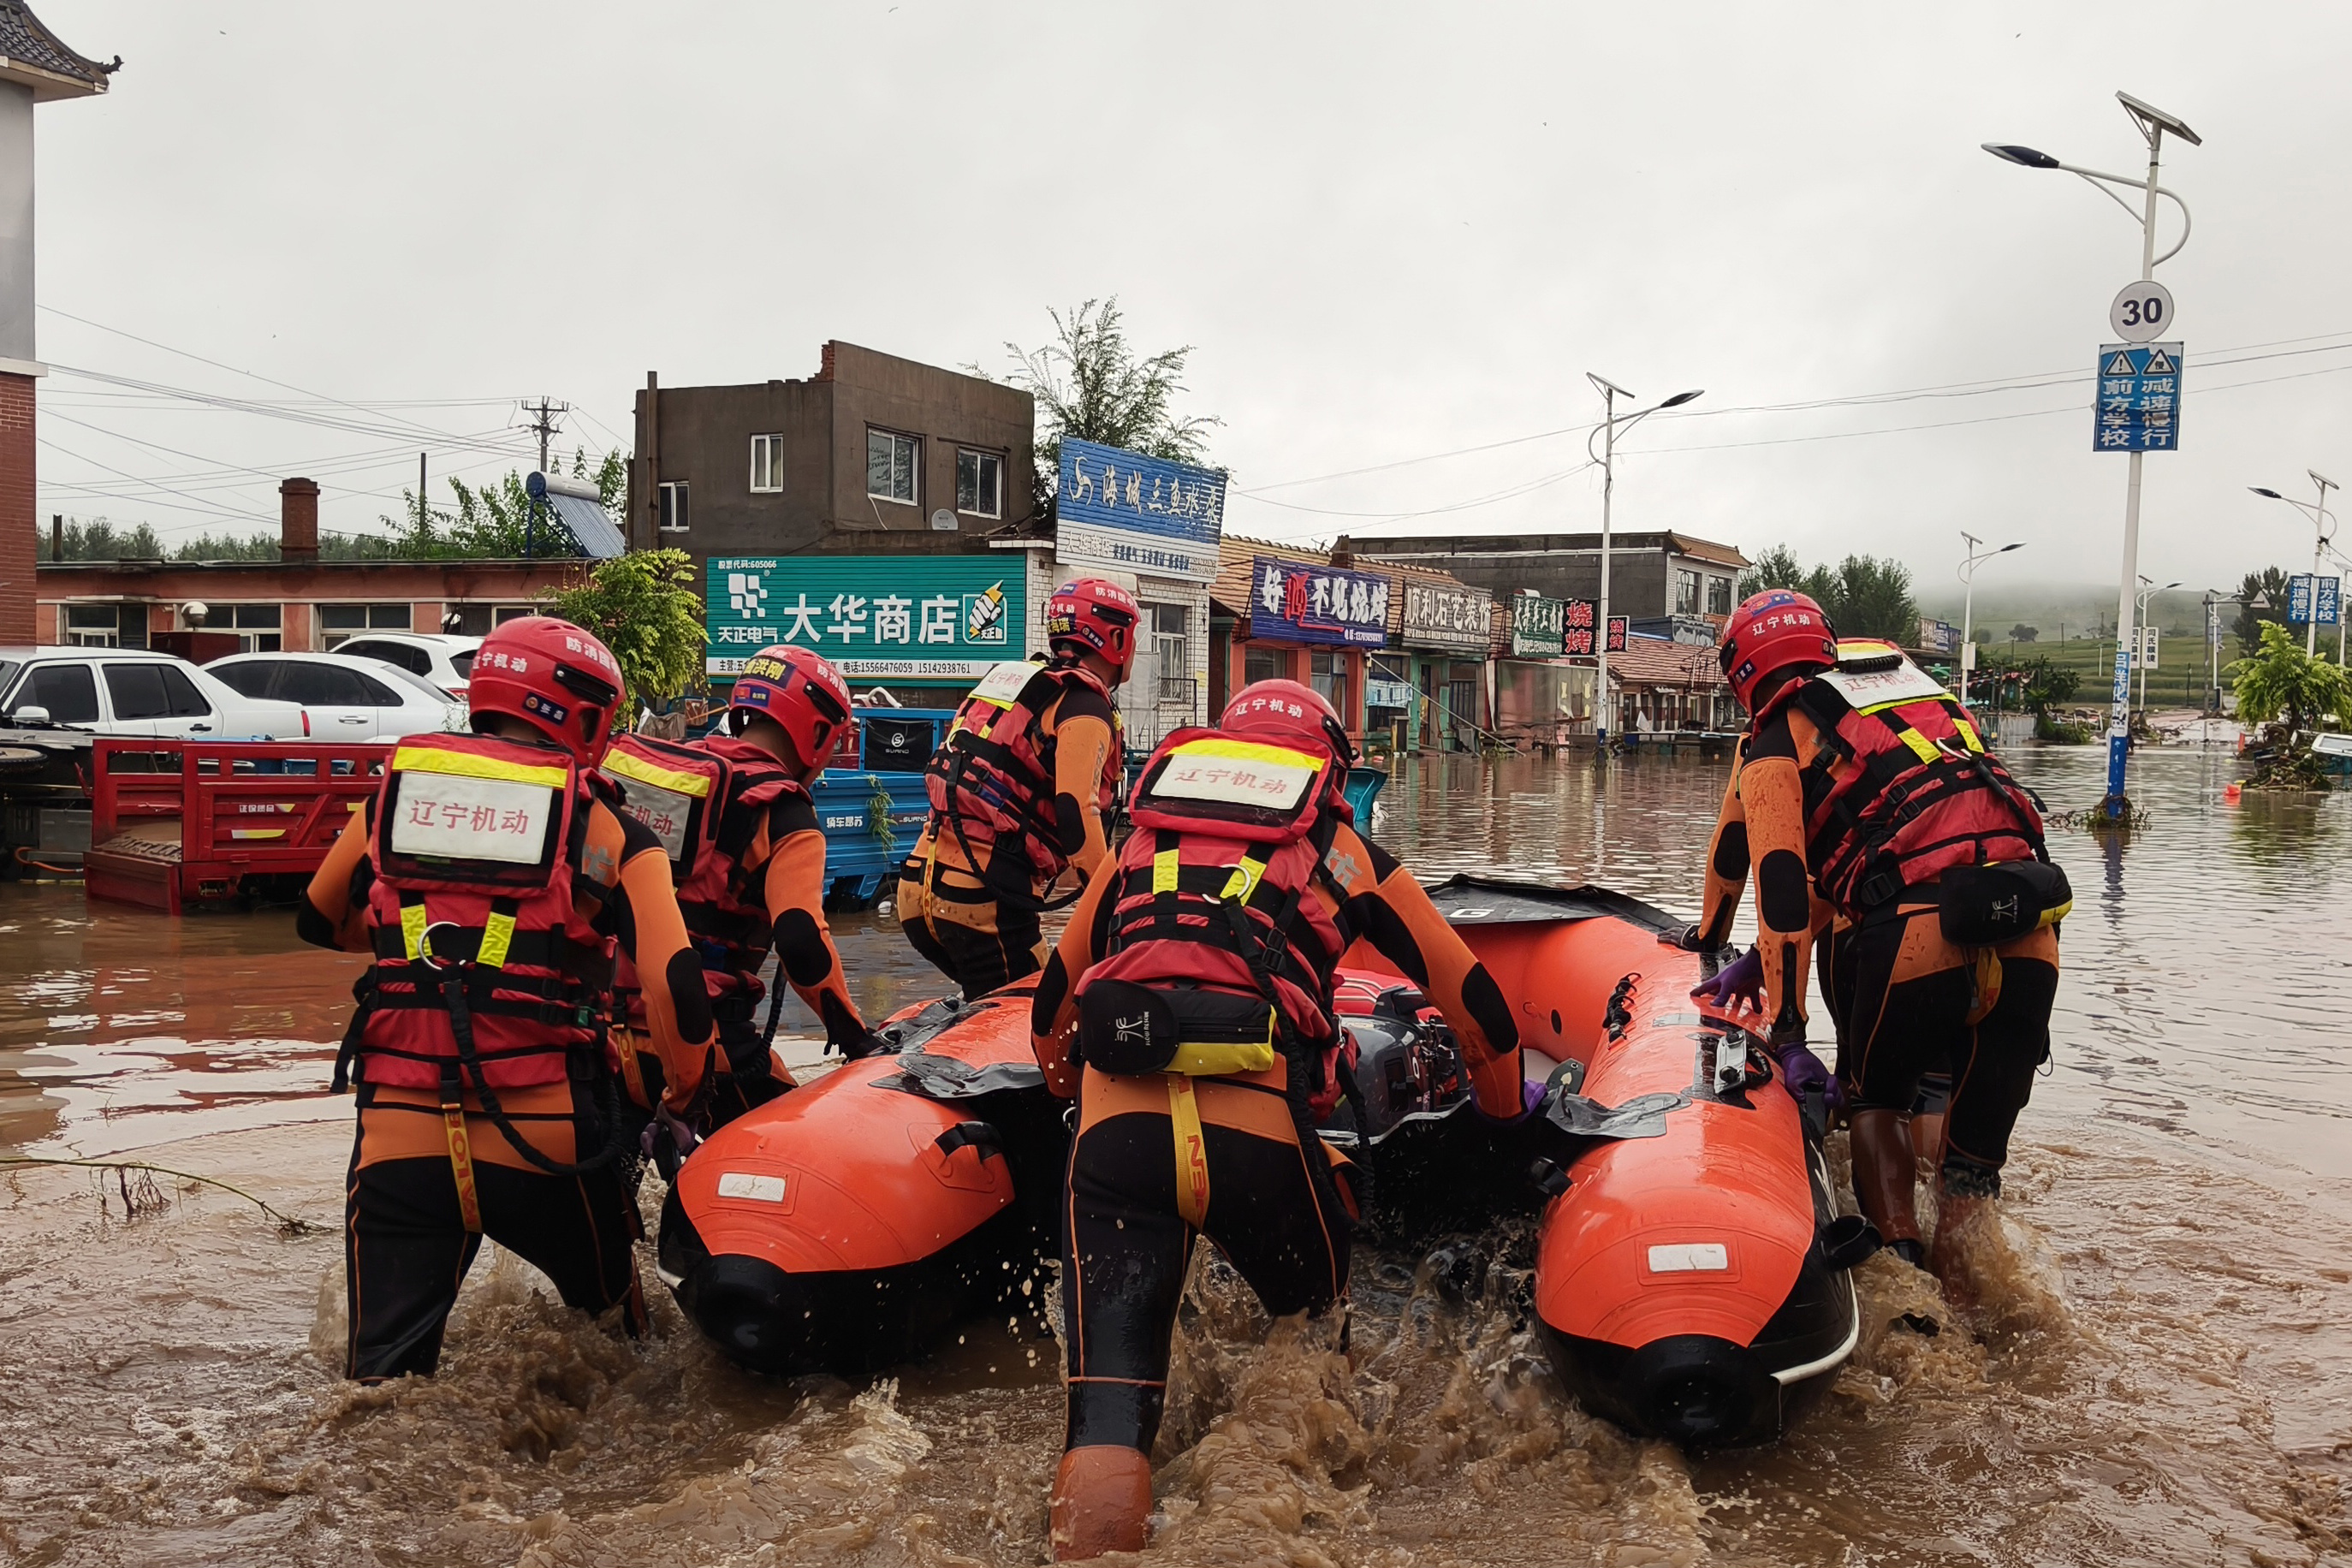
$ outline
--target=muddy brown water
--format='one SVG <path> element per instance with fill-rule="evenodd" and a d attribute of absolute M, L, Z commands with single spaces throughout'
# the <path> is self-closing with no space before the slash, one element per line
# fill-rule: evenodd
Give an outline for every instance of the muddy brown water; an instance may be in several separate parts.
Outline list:
<path fill-rule="evenodd" d="M 1883 1259 L 1864 1267 L 1866 1337 L 1829 1398 L 1776 1448 L 1695 1458 L 1588 1419 L 1562 1394 L 1496 1279 L 1486 1304 L 1449 1304 L 1412 1257 L 1360 1257 L 1354 1338 L 1344 1352 L 1321 1326 L 1268 1323 L 1213 1268 L 1196 1276 L 1179 1342 L 1178 1391 L 1159 1454 L 1156 1560 L 1171 1563 L 1442 1564 L 2322 1563 L 2352 1561 L 2352 800 L 2223 802 L 2227 757 L 2176 749 L 2136 762 L 2151 826 L 2124 847 L 2062 832 L 2053 845 L 2076 885 L 2052 1066 L 2023 1121 L 1980 1313 L 1932 1339 L 1891 1323 L 1911 1310 L 1959 1321 L 1916 1273 Z M 662 1298 L 656 1337 L 635 1344 L 551 1303 L 536 1274 L 489 1247 L 460 1302 L 440 1376 L 363 1391 L 341 1384 L 340 1217 L 349 1109 L 322 1092 L 355 963 L 300 946 L 284 910 L 164 919 L 84 903 L 78 887 L 0 887 L 0 1153 L 135 1157 L 230 1180 L 320 1228 L 286 1238 L 237 1198 L 166 1179 L 132 1216 L 112 1175 L 20 1166 L 0 1176 L 0 1561 L 11 1563 L 1032 1563 L 1045 1559 L 1045 1500 L 1062 1426 L 1056 1346 L 1027 1326 L 976 1323 L 929 1362 L 874 1384 L 762 1382 L 728 1367 Z M 1690 910 L 1723 764 L 1637 760 L 1600 776 L 1588 764 L 1429 759 L 1405 766 L 1381 808 L 1378 836 L 1427 876 L 1461 868 L 1606 884 Z M 837 921 L 862 1005 L 878 1015 L 935 988 L 886 916 Z M 2095 798 L 2101 758 L 2088 751 L 2022 751 L 2019 769 L 2058 805 Z"/>

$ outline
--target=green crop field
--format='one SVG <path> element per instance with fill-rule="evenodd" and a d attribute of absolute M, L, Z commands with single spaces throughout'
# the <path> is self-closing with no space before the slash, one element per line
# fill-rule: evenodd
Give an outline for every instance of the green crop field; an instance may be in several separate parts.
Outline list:
<path fill-rule="evenodd" d="M 1997 642 L 1979 648 L 1980 675 L 2009 663 L 2023 664 L 2046 656 L 2055 668 L 2075 672 L 2082 681 L 2069 707 L 2104 709 L 2107 700 L 2114 650 L 2113 641 L 2076 637 L 2061 642 L 2046 637 L 2031 643 Z M 2147 673 L 2147 705 L 2155 709 L 2201 707 L 2203 689 L 2210 677 L 2209 653 L 2201 639 L 2165 636 L 2160 641 L 2158 668 Z M 2225 632 L 2221 655 L 2223 665 L 2238 656 L 2235 639 Z M 2140 678 L 2134 674 L 2134 691 L 2137 701 Z"/>

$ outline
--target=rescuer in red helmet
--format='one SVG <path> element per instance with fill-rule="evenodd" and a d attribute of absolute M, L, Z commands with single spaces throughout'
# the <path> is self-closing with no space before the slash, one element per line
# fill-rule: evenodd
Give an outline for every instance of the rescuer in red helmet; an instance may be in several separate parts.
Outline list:
<path fill-rule="evenodd" d="M 616 738 L 602 766 L 622 791 L 625 812 L 654 832 L 668 856 L 686 926 L 699 954 L 725 1064 L 713 1087 L 710 1115 L 718 1124 L 793 1087 L 793 1080 L 772 1050 L 783 986 L 772 998 L 764 1033 L 755 1019 L 765 988 L 758 974 L 772 945 L 782 977 L 818 1017 L 830 1048 L 854 1058 L 873 1049 L 872 1038 L 853 1000 L 824 913 L 825 843 L 809 789 L 852 713 L 849 689 L 834 666 L 811 648 L 777 645 L 748 659 L 729 693 L 724 730 L 688 743 L 630 734 Z M 647 1026 L 643 999 L 625 963 L 620 983 L 629 1008 L 629 1026 L 616 1037 L 632 1095 L 649 1110 L 660 1090 L 657 1063 L 640 1063 L 634 1046 Z"/>
<path fill-rule="evenodd" d="M 1123 781 L 1124 753 L 1113 694 L 1129 677 L 1136 653 L 1140 611 L 1131 593 L 1103 578 L 1079 578 L 1054 591 L 1046 608 L 1045 633 L 1050 653 L 1044 666 L 1017 662 L 998 665 L 966 698 L 928 769 L 930 816 L 917 847 L 902 868 L 897 910 L 915 949 L 972 997 L 1036 972 L 1045 956 L 1038 914 L 1050 907 L 1053 886 L 1071 870 L 1087 879 L 1108 853 L 1104 821 Z"/>
<path fill-rule="evenodd" d="M 477 648 L 467 689 L 473 732 L 417 734 L 396 744 L 380 792 L 341 836 L 310 886 L 296 928 L 308 942 L 373 954 L 335 1068 L 334 1089 L 358 1085 L 358 1131 L 347 1187 L 348 1376 L 369 1382 L 436 1369 L 448 1311 L 485 1234 L 548 1274 L 567 1304 L 593 1314 L 622 1303 L 632 1333 L 646 1324 L 632 1248 L 638 1234 L 633 1120 L 622 1107 L 609 1032 L 615 949 L 640 974 L 651 1047 L 660 1061 L 667 1115 L 696 1116 L 713 1037 L 709 1000 L 671 889 L 667 858 L 650 829 L 619 813 L 595 772 L 626 690 L 617 662 L 595 636 L 562 620 L 531 616 L 499 625 Z"/>
<path fill-rule="evenodd" d="M 1129 804 L 1134 827 L 1116 865 L 1091 879 L 1037 987 L 1032 1041 L 1052 1092 L 1076 1100 L 1064 1238 L 1062 1297 L 1069 1359 L 1066 1449 L 1053 1490 L 1053 1546 L 1060 1561 L 1143 1548 L 1151 1505 L 1150 1450 L 1164 1406 L 1171 1333 L 1195 1236 L 1213 1239 L 1274 1315 L 1328 1310 L 1344 1298 L 1357 1195 L 1344 1160 L 1313 1133 L 1309 1100 L 1330 1094 L 1342 1039 L 1334 1016 L 1335 968 L 1351 942 L 1361 936 L 1434 1001 L 1453 1026 L 1482 1114 L 1514 1122 L 1529 1114 L 1541 1086 L 1524 1084 L 1516 1024 L 1497 985 L 1399 862 L 1356 832 L 1343 789 L 1353 750 L 1337 715 L 1321 695 L 1293 680 L 1253 684 L 1233 700 L 1215 730 L 1182 729 L 1146 763 Z"/>
<path fill-rule="evenodd" d="M 1749 597 L 1727 622 L 1718 658 L 1751 721 L 1710 849 L 1704 913 L 1687 940 L 1712 948 L 1727 941 L 1741 890 L 1753 868 L 1759 936 L 1755 951 L 1701 990 L 1758 1002 L 1790 1087 L 1820 1067 L 1804 1048 L 1806 952 L 1816 931 L 1834 931 L 1839 951 L 1827 984 L 1840 1027 L 1839 1084 L 1850 1124 L 1856 1186 L 1864 1212 L 1894 1251 L 1936 1272 L 1957 1300 L 1969 1295 L 1959 1244 L 1971 1218 L 1997 1194 L 2011 1132 L 2047 1048 L 2059 962 L 2057 923 L 2072 907 L 2064 875 L 2048 862 L 2038 804 L 1988 750 L 1969 710 L 1890 643 L 1839 642 L 1820 605 L 1802 594 L 1777 588 Z M 1908 1121 L 1924 1076 L 1948 1067 L 1952 1083 L 1938 1174 L 1938 1226 L 1932 1256 L 1924 1246 L 1915 1207 L 1915 1152 Z"/>

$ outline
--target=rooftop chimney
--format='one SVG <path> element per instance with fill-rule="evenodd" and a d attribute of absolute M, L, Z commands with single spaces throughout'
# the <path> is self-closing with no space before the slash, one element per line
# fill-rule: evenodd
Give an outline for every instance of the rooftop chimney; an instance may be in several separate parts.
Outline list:
<path fill-rule="evenodd" d="M 290 478 L 281 481 L 281 529 L 280 561 L 287 563 L 316 564 L 320 554 L 318 518 L 319 484 L 308 478 Z"/>

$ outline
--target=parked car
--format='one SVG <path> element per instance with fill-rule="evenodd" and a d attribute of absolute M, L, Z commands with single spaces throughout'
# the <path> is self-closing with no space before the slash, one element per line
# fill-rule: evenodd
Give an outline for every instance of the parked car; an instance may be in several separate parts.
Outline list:
<path fill-rule="evenodd" d="M 361 742 L 392 741 L 414 733 L 464 730 L 468 720 L 465 705 L 420 675 L 366 658 L 347 656 L 340 651 L 327 654 L 264 652 L 226 656 L 206 665 L 204 669 L 247 697 L 298 703 L 307 714 L 314 739 Z"/>
<path fill-rule="evenodd" d="M 463 699 L 467 689 L 473 655 L 483 638 L 458 635 L 373 632 L 345 639 L 332 651 L 339 655 L 365 658 L 389 664 L 423 678 L 449 695 Z"/>
<path fill-rule="evenodd" d="M 105 736 L 303 740 L 307 719 L 299 704 L 249 697 L 210 673 L 172 655 L 149 650 L 77 647 L 0 647 L 0 713 L 14 719 L 70 726 Z"/>

